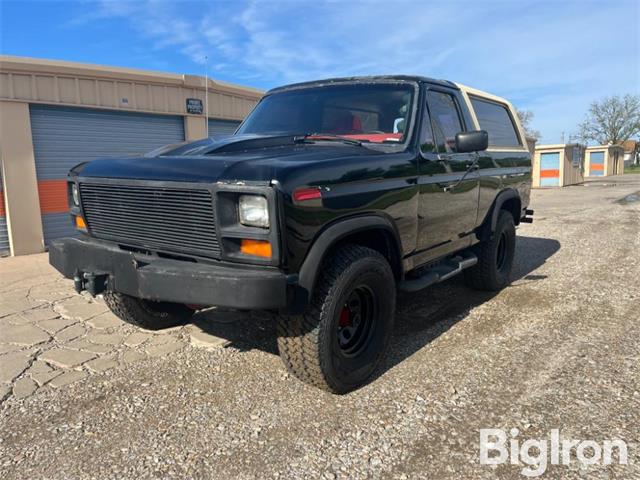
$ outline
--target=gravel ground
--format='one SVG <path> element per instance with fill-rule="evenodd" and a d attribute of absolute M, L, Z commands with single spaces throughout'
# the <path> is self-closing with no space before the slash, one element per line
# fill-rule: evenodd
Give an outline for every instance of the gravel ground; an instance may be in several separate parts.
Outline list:
<path fill-rule="evenodd" d="M 544 478 L 640 478 L 640 313 L 640 202 L 630 194 L 640 191 L 640 175 L 630 175 L 557 190 L 534 190 L 535 224 L 520 227 L 513 284 L 496 295 L 467 290 L 459 278 L 398 300 L 397 325 L 390 354 L 374 382 L 346 396 L 332 396 L 304 385 L 286 373 L 277 356 L 274 325 L 266 315 L 237 315 L 232 328 L 223 320 L 210 322 L 207 333 L 228 338 L 226 347 L 203 349 L 189 342 L 163 356 L 150 356 L 87 376 L 62 388 L 43 388 L 25 398 L 9 395 L 0 407 L 0 477 L 5 479 L 68 478 L 471 478 L 521 478 L 522 465 L 487 466 L 479 464 L 479 432 L 481 428 L 519 429 L 519 439 L 547 439 L 552 429 L 559 429 L 561 437 L 588 440 L 623 439 L 628 445 L 628 465 L 550 466 Z"/>

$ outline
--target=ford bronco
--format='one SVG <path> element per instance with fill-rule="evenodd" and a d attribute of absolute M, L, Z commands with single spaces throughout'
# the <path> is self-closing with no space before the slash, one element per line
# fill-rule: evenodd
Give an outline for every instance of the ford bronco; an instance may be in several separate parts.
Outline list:
<path fill-rule="evenodd" d="M 451 82 L 411 76 L 381 76 L 323 80 L 275 88 L 266 94 L 233 135 L 168 146 L 139 157 L 98 159 L 77 165 L 69 174 L 68 187 L 71 218 L 81 235 L 51 242 L 50 263 L 75 283 L 75 289 L 103 295 L 108 307 L 123 320 L 152 330 L 184 323 L 199 309 L 211 306 L 272 311 L 277 325 L 279 351 L 286 367 L 297 377 L 317 387 L 340 394 L 352 390 L 370 380 L 386 350 L 392 331 L 397 290 L 415 292 L 462 272 L 470 287 L 496 291 L 508 284 L 514 258 L 517 224 L 532 221 L 528 208 L 531 179 L 531 160 L 522 128 L 514 109 L 507 100 Z"/>

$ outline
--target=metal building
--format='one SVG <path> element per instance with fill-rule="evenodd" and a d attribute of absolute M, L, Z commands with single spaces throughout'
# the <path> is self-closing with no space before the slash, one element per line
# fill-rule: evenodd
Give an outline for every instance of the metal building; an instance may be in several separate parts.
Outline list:
<path fill-rule="evenodd" d="M 73 234 L 67 210 L 66 174 L 75 164 L 103 156 L 113 156 L 144 153 L 162 145 L 203 138 L 207 135 L 207 124 L 203 107 L 205 103 L 205 78 L 200 76 L 172 74 L 129 69 L 6 56 L 0 56 L 0 134 L 2 167 L 0 174 L 0 253 L 10 251 L 13 255 L 41 252 L 52 239 Z M 210 80 L 207 87 L 209 112 L 208 131 L 210 136 L 233 133 L 240 122 L 262 96 L 263 91 Z"/>
<path fill-rule="evenodd" d="M 552 145 L 537 145 L 533 157 L 533 187 L 561 187 L 580 183 L 584 181 L 584 158 L 585 146 L 577 144 L 556 144 Z"/>
<path fill-rule="evenodd" d="M 588 147 L 586 151 L 585 162 L 585 176 L 590 177 L 595 177 L 615 175 L 620 175 L 624 173 L 624 148 L 619 145 L 602 145 Z"/>

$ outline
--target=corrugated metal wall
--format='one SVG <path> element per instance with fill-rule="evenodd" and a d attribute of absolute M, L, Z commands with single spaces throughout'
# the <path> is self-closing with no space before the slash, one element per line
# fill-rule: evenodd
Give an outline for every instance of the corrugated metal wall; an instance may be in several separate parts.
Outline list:
<path fill-rule="evenodd" d="M 240 124 L 242 122 L 235 121 L 219 120 L 213 119 L 209 119 L 208 124 L 209 132 L 209 136 L 222 135 L 232 135 Z"/>
<path fill-rule="evenodd" d="M 73 235 L 75 231 L 67 214 L 66 177 L 69 170 L 78 163 L 101 157 L 121 156 L 144 153 L 163 145 L 184 141 L 184 124 L 183 117 L 121 112 L 81 108 L 30 105 L 30 115 L 43 225 L 45 244 L 56 238 Z"/>
<path fill-rule="evenodd" d="M 10 248 L 8 236 L 5 207 L 4 202 L 3 182 L 2 177 L 2 168 L 0 168 L 0 256 L 4 256 L 9 252 Z"/>

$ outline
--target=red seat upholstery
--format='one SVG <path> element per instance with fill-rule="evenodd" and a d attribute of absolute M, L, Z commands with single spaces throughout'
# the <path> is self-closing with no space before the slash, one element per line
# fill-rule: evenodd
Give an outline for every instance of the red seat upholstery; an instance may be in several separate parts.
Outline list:
<path fill-rule="evenodd" d="M 338 117 L 335 121 L 330 130 L 329 129 L 330 133 L 339 134 L 362 133 L 362 123 L 359 117 L 352 114 L 351 112 L 346 111 Z"/>

